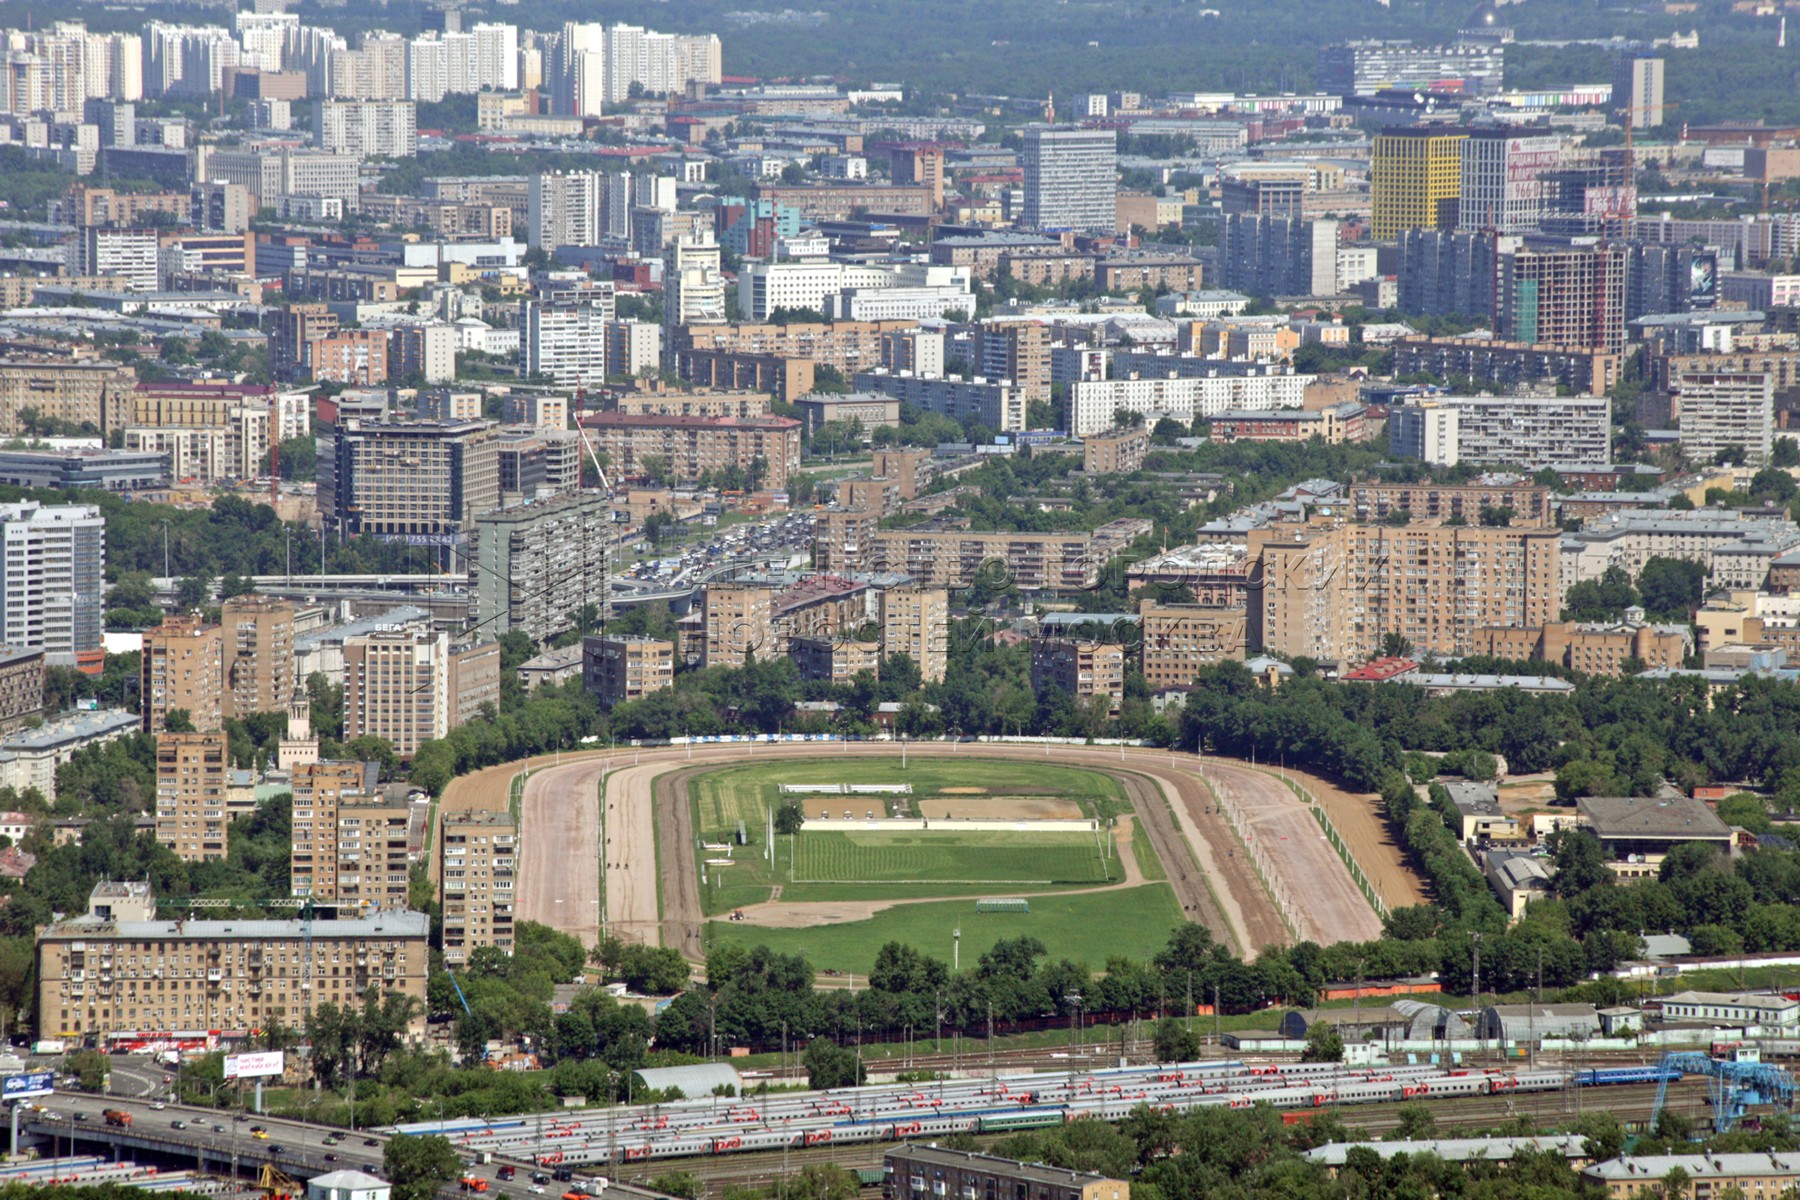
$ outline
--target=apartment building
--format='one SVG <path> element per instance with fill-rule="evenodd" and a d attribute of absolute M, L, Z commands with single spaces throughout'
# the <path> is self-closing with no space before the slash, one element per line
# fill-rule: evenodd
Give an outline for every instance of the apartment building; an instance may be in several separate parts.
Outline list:
<path fill-rule="evenodd" d="M 713 583 L 706 587 L 703 600 L 705 637 L 702 666 L 742 666 L 750 655 L 765 660 L 777 654 L 773 615 L 773 590 L 759 585 Z"/>
<path fill-rule="evenodd" d="M 1467 133 L 1439 126 L 1389 128 L 1373 139 L 1370 164 L 1371 236 L 1377 240 L 1395 239 L 1410 229 L 1454 230 L 1461 183 L 1461 148 Z"/>
<path fill-rule="evenodd" d="M 372 329 L 341 329 L 331 334 L 316 338 L 306 343 L 302 351 L 301 363 L 315 381 L 340 383 L 358 387 L 372 387 L 386 384 L 390 378 L 389 357 L 390 339 L 384 331 Z"/>
<path fill-rule="evenodd" d="M 1419 652 L 1458 657 L 1471 653 L 1477 630 L 1485 626 L 1541 626 L 1555 619 L 1564 593 L 1559 572 L 1560 533 L 1557 529 L 1461 526 L 1416 522 L 1403 526 L 1317 523 L 1298 528 L 1271 527 L 1250 532 L 1251 553 L 1260 557 L 1262 574 L 1252 585 L 1250 643 L 1258 649 L 1325 660 L 1361 662 L 1376 656 L 1387 633 L 1399 634 Z"/>
<path fill-rule="evenodd" d="M 1201 605 L 1162 604 L 1147 600 L 1140 603 L 1141 641 L 1141 671 L 1151 691 L 1188 688 L 1201 668 L 1219 661 L 1245 659 L 1248 642 L 1248 614 L 1244 608 L 1219 608 Z"/>
<path fill-rule="evenodd" d="M 1394 406 L 1389 413 L 1389 446 L 1394 455 L 1419 458 L 1437 465 L 1464 463 L 1507 466 L 1528 470 L 1602 465 L 1611 462 L 1611 401 L 1604 397 L 1489 396 L 1445 397 Z"/>
<path fill-rule="evenodd" d="M 104 434 L 123 427 L 128 421 L 135 377 L 130 367 L 107 360 L 72 361 L 68 358 L 33 358 L 11 357 L 0 360 L 0 434 L 15 435 L 27 432 L 21 419 L 24 411 L 32 408 L 40 417 L 78 427 L 89 426 Z"/>
<path fill-rule="evenodd" d="M 1329 445 L 1368 440 L 1372 428 L 1379 428 L 1379 423 L 1371 419 L 1367 407 L 1351 400 L 1321 409 L 1282 409 L 1262 411 L 1229 411 L 1217 414 L 1208 421 L 1209 437 L 1220 442 L 1249 441 L 1305 441 L 1316 439 Z"/>
<path fill-rule="evenodd" d="M 608 605 L 608 565 L 613 539 L 610 499 L 598 491 L 566 493 L 508 508 L 490 510 L 477 516 L 469 564 L 469 587 L 474 596 L 475 625 L 495 636 L 517 629 L 540 642 L 578 625 L 583 609 L 592 604 L 599 620 L 605 621 Z"/>
<path fill-rule="evenodd" d="M 603 209 L 607 182 L 599 171 L 557 171 L 533 175 L 530 180 L 528 198 L 528 236 L 531 247 L 552 251 L 561 246 L 597 246 L 604 234 Z"/>
<path fill-rule="evenodd" d="M 1466 484 L 1364 482 L 1350 485 L 1349 494 L 1350 509 L 1357 521 L 1384 522 L 1394 513 L 1405 512 L 1413 518 L 1436 521 L 1459 519 L 1470 525 L 1480 524 L 1484 513 L 1496 517 L 1505 513 L 1511 526 L 1548 526 L 1551 522 L 1550 489 L 1517 476 L 1483 477 Z"/>
<path fill-rule="evenodd" d="M 786 652 L 795 665 L 802 680 L 846 684 L 852 682 L 859 673 L 866 672 L 873 676 L 878 675 L 881 663 L 882 649 L 878 642 L 861 640 L 846 635 L 815 637 L 811 636 L 793 637 L 786 640 Z"/>
<path fill-rule="evenodd" d="M 1125 652 L 1121 645 L 1084 640 L 1055 638 L 1033 641 L 1031 648 L 1031 679 L 1034 692 L 1056 689 L 1068 693 L 1081 705 L 1097 697 L 1106 698 L 1110 711 L 1118 712 L 1124 697 Z"/>
<path fill-rule="evenodd" d="M 27 719 L 45 711 L 45 653 L 40 649 L 17 649 L 0 646 L 0 731 L 11 729 Z"/>
<path fill-rule="evenodd" d="M 1027 401 L 1023 389 L 1009 381 L 977 377 L 965 380 L 959 376 L 944 378 L 920 378 L 908 375 L 897 375 L 882 369 L 856 374 L 853 384 L 859 392 L 879 393 L 927 411 L 966 421 L 975 421 L 998 432 L 1015 432 L 1026 428 Z"/>
<path fill-rule="evenodd" d="M 872 553 L 873 538 L 880 528 L 883 512 L 878 509 L 847 507 L 827 510 L 816 514 L 814 529 L 814 565 L 817 570 L 838 573 L 857 572 L 865 569 Z"/>
<path fill-rule="evenodd" d="M 1680 668 L 1693 648 L 1691 634 L 1685 625 L 1656 625 L 1644 623 L 1641 609 L 1617 623 L 1552 622 L 1538 627 L 1486 627 L 1474 631 L 1473 654 L 1513 661 L 1535 660 L 1553 662 L 1590 675 L 1623 676 L 1627 665 L 1643 664 L 1635 669 Z"/>
<path fill-rule="evenodd" d="M 1283 368 L 1269 365 L 1241 371 L 1210 360 L 1187 360 L 1188 367 L 1205 373 L 1083 380 L 1070 383 L 1069 416 L 1071 435 L 1082 438 L 1114 428 L 1119 412 L 1141 416 L 1148 427 L 1164 417 L 1188 426 L 1198 417 L 1210 417 L 1234 410 L 1263 410 L 1303 407 L 1306 387 L 1315 377 L 1289 373 Z M 1168 355 L 1171 370 L 1184 360 Z"/>
<path fill-rule="evenodd" d="M 442 814 L 439 859 L 443 958 L 448 965 L 465 963 L 473 949 L 492 945 L 510 954 L 514 943 L 514 911 L 517 876 L 518 828 L 509 811 L 475 811 Z"/>
<path fill-rule="evenodd" d="M 205 733 L 221 729 L 226 706 L 223 694 L 225 652 L 221 626 L 207 625 L 199 614 L 166 617 L 162 625 L 144 633 L 140 671 L 140 700 L 144 732 L 155 734 L 165 729 L 170 712 L 185 711 L 194 729 Z"/>
<path fill-rule="evenodd" d="M 324 429 L 320 438 L 318 470 L 318 503 L 322 518 L 339 537 L 362 534 L 453 537 L 470 532 L 477 515 L 499 506 L 499 478 L 495 426 L 487 421 L 383 422 L 348 417 Z"/>
<path fill-rule="evenodd" d="M 646 475 L 646 458 L 660 458 L 673 479 L 693 483 L 703 474 L 736 468 L 751 475 L 751 488 L 782 489 L 799 466 L 801 451 L 801 422 L 790 418 L 718 418 L 636 415 L 608 412 L 583 418 L 581 422 L 623 478 Z"/>
<path fill-rule="evenodd" d="M 873 369 L 883 362 L 883 336 L 915 329 L 917 322 L 896 320 L 868 322 L 843 321 L 782 325 L 729 324 L 687 326 L 665 342 L 665 351 L 727 352 L 734 355 L 771 356 L 781 359 L 805 359 L 816 365 L 829 365 L 848 378 L 860 371 Z M 757 386 L 761 390 L 776 390 L 756 384 L 733 384 L 729 386 Z M 683 379 L 689 378 L 684 367 Z"/>
<path fill-rule="evenodd" d="M 675 644 L 669 641 L 638 635 L 605 635 L 583 637 L 582 677 L 584 689 L 596 696 L 604 708 L 640 699 L 649 694 L 673 686 Z"/>
<path fill-rule="evenodd" d="M 293 845 L 290 870 L 292 895 L 338 906 L 339 911 L 400 911 L 407 907 L 409 884 L 409 835 L 410 807 L 404 798 L 385 797 L 378 785 L 376 763 L 328 761 L 295 766 L 293 773 Z"/>
<path fill-rule="evenodd" d="M 192 733 L 158 733 L 157 742 L 155 833 L 157 841 L 186 862 L 223 861 L 227 856 L 226 782 L 230 767 L 225 733 L 216 731 Z"/>
<path fill-rule="evenodd" d="M 1097 434 L 1082 438 L 1083 472 L 1090 475 L 1111 474 L 1129 474 L 1142 469 L 1150 444 L 1148 431 L 1140 427 L 1107 434 Z"/>
<path fill-rule="evenodd" d="M 1628 249 L 1612 245 L 1549 250 L 1518 250 L 1500 256 L 1495 333 L 1504 341 L 1595 350 L 1621 355 L 1626 345 L 1626 287 Z"/>
<path fill-rule="evenodd" d="M 1007 581 L 1024 590 L 1074 591 L 1094 587 L 1106 562 L 1151 527 L 1148 521 L 1124 518 L 1088 533 L 975 532 L 956 522 L 929 522 L 909 528 L 879 531 L 871 535 L 865 570 L 908 574 L 922 587 L 967 588 L 978 576 Z"/>
<path fill-rule="evenodd" d="M 417 1000 L 419 1013 L 408 1033 L 423 1035 L 429 924 L 422 912 L 388 912 L 349 920 L 153 920 L 154 900 L 145 893 L 118 904 L 102 894 L 121 885 L 98 884 L 86 914 L 53 922 L 38 931 L 36 1011 L 40 1036 L 104 1042 L 110 1034 L 137 1031 L 302 1027 L 315 1007 L 327 1003 L 350 1007 L 372 986 Z"/>
<path fill-rule="evenodd" d="M 942 1149 L 935 1145 L 912 1143 L 886 1151 L 883 1158 L 882 1200 L 977 1200 L 983 1196 L 988 1200 L 1130 1200 L 1131 1185 L 1125 1181 L 1034 1163 L 1026 1163 L 968 1151 Z"/>
<path fill-rule="evenodd" d="M 873 594 L 868 584 L 829 574 L 816 573 L 778 591 L 771 600 L 770 618 L 774 636 L 773 653 L 786 653 L 789 639 L 797 637 L 829 637 L 854 634 L 871 619 Z"/>
<path fill-rule="evenodd" d="M 1678 1168 L 1687 1180 L 1682 1190 L 1696 1200 L 1724 1200 L 1728 1196 L 1772 1198 L 1784 1195 L 1800 1184 L 1800 1164 L 1769 1153 L 1701 1153 L 1681 1155 L 1634 1155 L 1597 1162 L 1582 1170 L 1583 1180 L 1603 1188 L 1610 1200 L 1624 1200 L 1648 1192 L 1661 1192 L 1665 1181 Z M 1691 1006 L 1698 1020 L 1719 1021 L 1724 1006 L 1717 1003 Z M 1758 1009 L 1742 1019 L 1744 1024 L 1770 1025 L 1768 1009 Z M 1670 1006 L 1666 1001 L 1662 1009 L 1667 1019 L 1687 1019 L 1687 1005 Z"/>
<path fill-rule="evenodd" d="M 348 740 L 367 735 L 385 738 L 401 758 L 410 758 L 425 741 L 443 737 L 451 727 L 450 654 L 447 634 L 398 631 L 376 631 L 344 641 L 344 738 Z"/>
<path fill-rule="evenodd" d="M 909 586 L 882 589 L 879 595 L 881 646 L 883 656 L 907 655 L 918 666 L 922 682 L 942 682 L 947 665 L 950 631 L 948 593 L 944 588 Z"/>
<path fill-rule="evenodd" d="M 0 621 L 0 644 L 13 647 L 42 649 L 54 664 L 68 665 L 97 659 L 101 651 L 105 587 L 104 572 L 105 521 L 99 508 L 87 505 L 46 506 L 34 501 L 0 505 Z"/>
<path fill-rule="evenodd" d="M 526 374 L 546 376 L 565 387 L 600 388 L 611 371 L 608 358 L 608 332 L 614 318 L 614 297 L 611 288 L 552 298 L 525 300 L 520 303 L 520 341 L 521 361 Z"/>
<path fill-rule="evenodd" d="M 1024 205 L 1018 222 L 1024 228 L 1040 230 L 1070 229 L 1093 233 L 1114 233 L 1116 226 L 1117 160 L 1117 132 L 1112 128 L 1033 125 L 1025 127 L 1022 156 Z"/>
<path fill-rule="evenodd" d="M 1672 381 L 1670 391 L 1671 414 L 1679 434 L 1683 455 L 1691 462 L 1708 465 L 1718 461 L 1722 453 L 1737 451 L 1744 465 L 1757 468 L 1767 463 L 1772 449 L 1774 424 L 1774 381 L 1767 372 L 1740 373 L 1687 371 Z"/>
<path fill-rule="evenodd" d="M 294 691 L 293 650 L 295 607 L 291 601 L 253 594 L 226 599 L 221 604 L 222 716 L 237 719 L 253 713 L 284 711 Z"/>
<path fill-rule="evenodd" d="M 1396 376 L 1426 374 L 1449 378 L 1466 378 L 1510 388 L 1549 382 L 1578 395 L 1601 397 L 1619 380 L 1622 360 L 1620 354 L 1596 349 L 1499 341 L 1491 338 L 1433 337 L 1421 335 L 1403 338 L 1393 344 Z"/>
<path fill-rule="evenodd" d="M 1673 511 L 1658 509 L 1626 509 L 1591 518 L 1576 532 L 1565 536 L 1561 560 L 1563 587 L 1600 578 L 1608 567 L 1617 565 L 1635 578 L 1650 557 L 1680 558 L 1706 565 L 1709 587 L 1758 590 L 1769 580 L 1775 560 L 1800 545 L 1800 528 L 1787 519 L 1759 517 L 1732 510 Z"/>

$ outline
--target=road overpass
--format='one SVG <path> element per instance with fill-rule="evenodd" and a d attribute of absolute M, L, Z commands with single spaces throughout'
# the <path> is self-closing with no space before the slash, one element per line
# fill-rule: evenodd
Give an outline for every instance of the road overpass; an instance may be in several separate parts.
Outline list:
<path fill-rule="evenodd" d="M 227 1175 L 252 1176 L 268 1161 L 298 1180 L 344 1168 L 381 1171 L 388 1135 L 371 1131 L 350 1131 L 332 1126 L 173 1104 L 160 1107 L 149 1099 L 60 1091 L 36 1101 L 43 1107 L 20 1118 L 21 1135 L 43 1140 L 55 1152 L 85 1150 Z M 535 1168 L 526 1160 L 502 1158 L 490 1164 L 466 1165 L 464 1174 L 489 1179 L 489 1197 L 534 1200 L 529 1177 Z M 617 1182 L 607 1192 L 627 1200 L 668 1200 L 659 1192 Z M 108 1108 L 131 1114 L 130 1127 L 107 1126 L 101 1114 Z M 519 1171 L 514 1181 L 499 1180 L 496 1167 L 509 1160 Z M 252 1126 L 264 1126 L 269 1136 L 265 1141 L 249 1134 Z M 331 1135 L 342 1135 L 341 1144 L 327 1144 Z"/>

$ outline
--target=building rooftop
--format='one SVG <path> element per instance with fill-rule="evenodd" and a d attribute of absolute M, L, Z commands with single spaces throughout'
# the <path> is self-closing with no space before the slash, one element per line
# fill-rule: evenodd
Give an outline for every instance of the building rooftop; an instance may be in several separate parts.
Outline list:
<path fill-rule="evenodd" d="M 13 752 L 54 749 L 69 743 L 112 734 L 141 727 L 142 717 L 121 709 L 107 709 L 66 714 L 58 717 L 37 728 L 20 730 L 0 739 L 0 749 Z"/>
<path fill-rule="evenodd" d="M 1487 854 L 1486 862 L 1489 869 L 1500 877 L 1500 881 L 1510 890 L 1542 889 L 1547 887 L 1554 874 L 1546 859 L 1533 854 L 1517 851 L 1498 851 Z"/>
<path fill-rule="evenodd" d="M 1588 1177 L 1602 1181 L 1641 1181 L 1646 1191 L 1657 1191 L 1672 1170 L 1680 1167 L 1694 1180 L 1720 1179 L 1742 1176 L 1800 1176 L 1800 1154 L 1716 1153 L 1709 1154 L 1677 1155 L 1652 1155 L 1616 1158 L 1593 1164 L 1582 1173 Z"/>
<path fill-rule="evenodd" d="M 1800 1006 L 1800 1002 L 1782 995 L 1765 993 L 1736 993 L 1695 991 L 1691 990 L 1664 997 L 1663 1003 L 1690 1004 L 1724 1006 L 1778 1012 Z"/>
<path fill-rule="evenodd" d="M 1730 840 L 1730 830 L 1702 801 L 1677 796 L 1665 798 L 1639 797 L 1583 797 L 1577 800 L 1577 810 L 1601 839 L 1656 838 L 1670 840 Z"/>
<path fill-rule="evenodd" d="M 41 937 L 81 937 L 144 940 L 202 940 L 228 937 L 236 939 L 300 939 L 308 935 L 307 924 L 297 919 L 262 919 L 111 921 L 84 915 L 53 922 L 45 928 Z M 311 938 L 426 937 L 430 924 L 425 913 L 398 910 L 359 918 L 311 921 Z"/>
<path fill-rule="evenodd" d="M 1561 679 L 1528 675 L 1458 674 L 1411 672 L 1394 678 L 1394 682 L 1441 689 L 1478 691 L 1510 688 L 1528 692 L 1550 694 L 1571 694 L 1576 690 L 1574 684 Z"/>
<path fill-rule="evenodd" d="M 1492 784 L 1477 781 L 1455 780 L 1442 782 L 1451 804 L 1462 816 L 1499 816 L 1503 814 L 1497 799 L 1496 790 Z"/>
<path fill-rule="evenodd" d="M 979 1153 L 913 1144 L 887 1151 L 887 1156 L 900 1157 L 910 1161 L 928 1163 L 944 1167 L 956 1167 L 1007 1175 L 1025 1182 L 1063 1188 L 1077 1188 L 1106 1181 L 1109 1177 L 1035 1163 L 1028 1163 Z"/>
<path fill-rule="evenodd" d="M 379 631 L 423 624 L 429 620 L 430 614 L 426 609 L 410 606 L 397 606 L 383 612 L 346 623 L 312 631 L 293 638 L 296 655 L 320 646 Z"/>
<path fill-rule="evenodd" d="M 578 665 L 582 662 L 583 651 L 580 644 L 545 651 L 519 664 L 517 670 L 521 672 L 558 670 Z"/>
<path fill-rule="evenodd" d="M 1546 1136 L 1502 1137 L 1338 1143 L 1331 1143 L 1309 1150 L 1305 1157 L 1311 1162 L 1333 1167 L 1343 1166 L 1352 1149 L 1366 1149 L 1385 1159 L 1401 1155 L 1430 1154 L 1446 1162 L 1507 1161 L 1521 1151 L 1551 1151 L 1572 1159 L 1585 1158 L 1584 1138 L 1576 1133 Z"/>
<path fill-rule="evenodd" d="M 706 1063 L 692 1065 L 641 1069 L 634 1073 L 646 1087 L 654 1090 L 679 1089 L 689 1100 L 711 1096 L 719 1087 L 731 1087 L 734 1094 L 742 1094 L 743 1079 L 735 1069 L 723 1063 Z"/>

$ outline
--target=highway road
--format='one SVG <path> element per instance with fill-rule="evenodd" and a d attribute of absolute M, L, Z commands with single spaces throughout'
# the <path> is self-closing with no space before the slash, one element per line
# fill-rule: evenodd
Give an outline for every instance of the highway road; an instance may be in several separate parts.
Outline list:
<path fill-rule="evenodd" d="M 70 1141 L 93 1144 L 112 1132 L 151 1142 L 161 1153 L 201 1155 L 216 1163 L 236 1162 L 252 1174 L 265 1161 L 273 1161 L 285 1172 L 300 1179 L 332 1170 L 348 1168 L 382 1174 L 387 1135 L 368 1131 L 355 1132 L 324 1125 L 243 1114 L 172 1104 L 140 1098 L 62 1091 L 36 1100 L 43 1110 L 20 1122 L 52 1137 L 61 1153 L 70 1153 Z M 565 1187 L 552 1181 L 545 1185 L 531 1184 L 531 1165 L 515 1160 L 518 1176 L 510 1182 L 498 1179 L 498 1163 L 467 1166 L 466 1174 L 490 1180 L 488 1195 L 530 1200 L 539 1195 L 560 1196 Z M 629 1185 L 617 1185 L 608 1191 L 627 1200 L 661 1200 L 661 1194 Z M 133 1114 L 130 1130 L 109 1130 L 100 1114 L 109 1108 Z M 267 1130 L 268 1139 L 259 1139 L 249 1132 L 259 1126 Z"/>

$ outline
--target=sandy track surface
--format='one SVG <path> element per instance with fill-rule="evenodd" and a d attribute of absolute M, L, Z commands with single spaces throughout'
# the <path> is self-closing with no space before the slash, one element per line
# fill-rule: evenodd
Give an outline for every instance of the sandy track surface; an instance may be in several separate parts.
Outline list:
<path fill-rule="evenodd" d="M 575 765 L 538 771 L 526 781 L 521 804 L 521 865 L 515 918 L 544 924 L 576 936 L 590 949 L 598 944 L 600 928 L 601 878 L 595 847 L 602 835 L 598 788 L 603 763 L 586 760 Z"/>
<path fill-rule="evenodd" d="M 609 830 L 614 838 L 606 881 L 608 922 L 622 935 L 660 940 L 697 958 L 702 914 L 687 805 L 677 799 L 681 775 L 760 758 L 815 758 L 822 752 L 785 746 L 734 746 L 581 752 L 563 755 L 560 767 L 547 757 L 494 767 L 454 781 L 441 803 L 446 810 L 506 807 L 509 781 L 527 764 L 537 771 L 528 784 L 528 795 L 542 798 L 526 826 L 549 834 L 524 836 L 521 859 L 521 917 L 577 931 L 565 880 L 592 879 L 597 897 L 601 831 L 563 808 L 598 807 L 595 788 L 602 759 L 618 765 L 618 775 L 608 775 Z M 1053 747 L 998 745 L 912 745 L 908 753 L 1037 758 L 1117 772 L 1185 913 L 1244 954 L 1291 940 L 1276 908 L 1218 812 L 1191 756 L 1144 749 Z M 1271 854 L 1272 865 L 1302 920 L 1301 935 L 1325 941 L 1376 937 L 1380 924 L 1303 805 L 1276 778 L 1209 759 L 1203 772 L 1234 801 L 1242 791 L 1247 819 L 1269 823 L 1268 844 L 1291 851 Z M 892 756 L 886 743 L 834 748 L 831 753 Z M 842 914 L 811 913 L 814 921 L 862 918 L 856 907 L 832 906 Z M 567 773 L 591 778 L 584 797 L 581 783 L 556 784 Z M 1303 830 L 1312 840 L 1292 840 Z"/>
<path fill-rule="evenodd" d="M 1322 776 L 1287 768 L 1287 773 L 1320 804 L 1389 909 L 1428 903 L 1430 898 L 1416 874 L 1411 870 L 1386 821 L 1379 795 L 1349 793 Z"/>
<path fill-rule="evenodd" d="M 1278 776 L 1227 760 L 1206 759 L 1201 771 L 1236 817 L 1252 853 L 1261 856 L 1273 876 L 1271 884 L 1282 892 L 1300 937 L 1325 945 L 1341 941 L 1369 941 L 1381 936 L 1382 923 L 1325 836 L 1306 805 Z"/>

